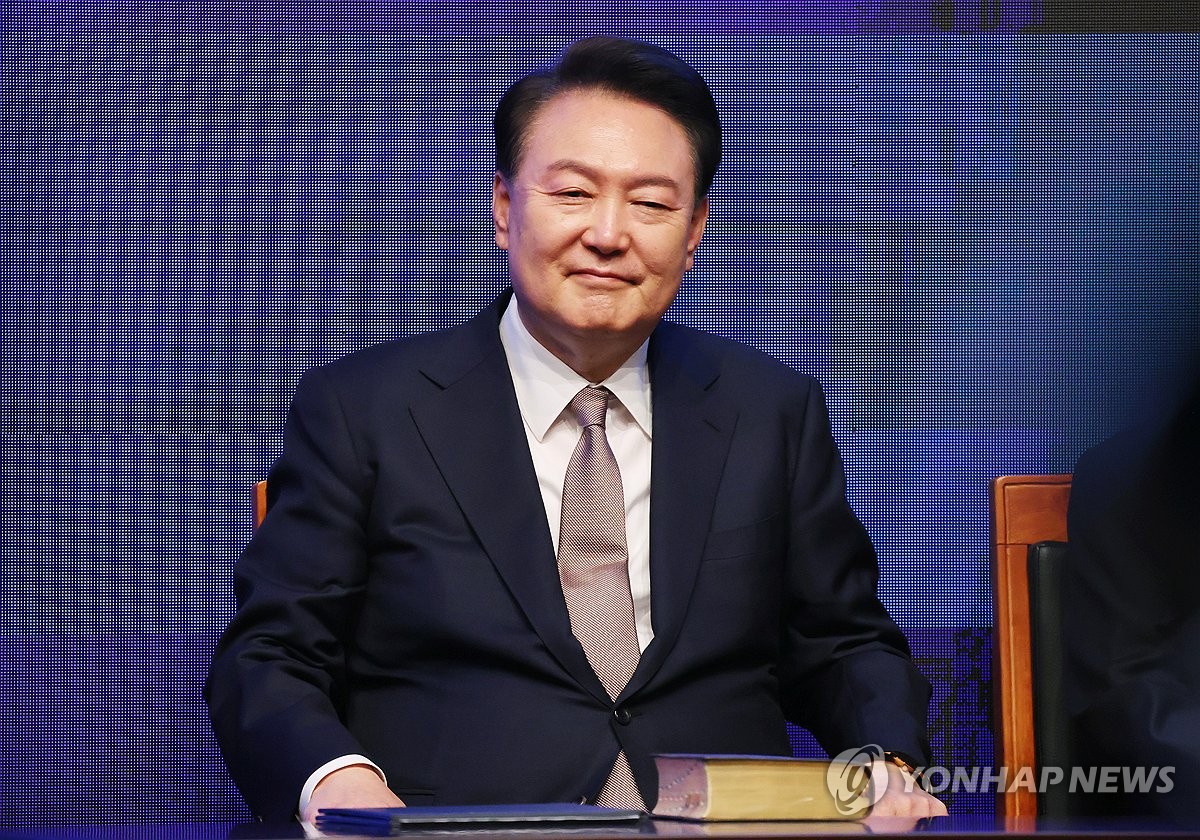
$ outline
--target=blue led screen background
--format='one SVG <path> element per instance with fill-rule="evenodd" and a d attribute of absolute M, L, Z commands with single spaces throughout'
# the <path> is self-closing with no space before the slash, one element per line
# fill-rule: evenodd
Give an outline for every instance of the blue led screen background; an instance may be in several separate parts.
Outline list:
<path fill-rule="evenodd" d="M 710 227 L 671 318 L 743 340 L 823 380 L 851 478 L 851 498 L 881 552 L 881 595 L 906 630 L 935 689 L 931 731 L 939 764 L 991 764 L 986 484 L 995 474 L 1069 472 L 1080 452 L 1156 404 L 1200 346 L 1197 165 L 1200 145 L 1200 37 L 1190 34 L 1020 34 L 1038 15 L 1033 5 L 1000 4 L 1000 24 L 980 32 L 976 6 L 932 31 L 948 4 L 802 4 L 535 2 L 311 4 L 307 3 L 5 2 L 0 37 L 0 273 L 4 285 L 2 411 L 3 570 L 0 574 L 0 824 L 244 819 L 248 814 L 224 772 L 200 697 L 209 651 L 232 610 L 231 565 L 250 534 L 249 489 L 277 456 L 284 412 L 302 370 L 371 343 L 464 321 L 505 286 L 505 263 L 490 239 L 491 109 L 516 76 L 549 63 L 574 37 L 601 32 L 647 38 L 676 51 L 708 77 L 725 118 L 728 152 L 713 191 Z M 990 813 L 990 796 L 953 798 L 955 813 Z M 812 740 L 797 732 L 797 751 L 813 755 Z"/>

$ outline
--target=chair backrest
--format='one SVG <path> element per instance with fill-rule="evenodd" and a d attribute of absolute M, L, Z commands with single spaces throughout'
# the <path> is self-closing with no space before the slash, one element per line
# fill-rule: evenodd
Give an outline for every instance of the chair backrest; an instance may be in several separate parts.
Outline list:
<path fill-rule="evenodd" d="M 1028 562 L 1035 752 L 1040 775 L 1048 772 L 1047 768 L 1058 768 L 1064 772 L 1074 766 L 1069 719 L 1066 709 L 1066 651 L 1064 627 L 1063 580 L 1068 559 L 1068 543 L 1056 541 L 1044 541 L 1030 546 Z M 1038 787 L 1038 816 L 1063 817 L 1074 814 L 1068 785 L 1058 783 Z"/>
<path fill-rule="evenodd" d="M 990 517 L 994 615 L 993 636 L 993 716 L 997 767 L 1008 767 L 1010 787 L 1015 774 L 1025 767 L 1037 770 L 1033 692 L 1033 663 L 1031 638 L 1028 559 L 1031 546 L 1046 541 L 1067 541 L 1067 511 L 1071 482 L 1071 475 L 1003 476 L 992 481 L 990 497 Z M 998 795 L 997 811 L 1000 816 L 1032 816 L 1037 814 L 1037 794 L 1026 785 L 1011 792 L 1005 791 Z"/>
<path fill-rule="evenodd" d="M 267 482 L 263 480 L 255 483 L 253 487 L 253 494 L 252 498 L 253 510 L 253 524 L 256 529 L 261 523 L 267 511 Z"/>

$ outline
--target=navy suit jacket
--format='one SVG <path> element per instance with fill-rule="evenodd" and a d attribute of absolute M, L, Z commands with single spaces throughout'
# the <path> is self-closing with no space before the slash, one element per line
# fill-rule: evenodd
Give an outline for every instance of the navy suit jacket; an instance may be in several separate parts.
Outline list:
<path fill-rule="evenodd" d="M 1200 374 L 1193 372 L 1183 399 L 1168 407 L 1145 407 L 1140 422 L 1085 452 L 1076 464 L 1068 514 L 1069 552 L 1062 583 L 1065 699 L 1073 725 L 1072 759 L 1080 767 L 1174 767 L 1170 791 L 1156 778 L 1148 791 L 1094 792 L 1072 798 L 1070 808 L 1084 814 L 1158 814 L 1178 818 L 1194 829 L 1200 814 L 1200 569 L 1197 541 L 1200 530 Z"/>
<path fill-rule="evenodd" d="M 876 598 L 877 564 L 868 537 L 846 503 L 843 471 L 816 381 L 742 345 L 666 322 L 657 327 L 649 346 L 653 415 L 650 557 L 654 638 L 622 696 L 611 702 L 570 630 L 550 534 L 498 328 L 508 294 L 463 326 L 369 348 L 304 375 L 289 414 L 281 457 L 269 475 L 269 513 L 234 569 L 238 610 L 216 650 L 207 689 L 212 719 L 230 771 L 254 811 L 268 820 L 291 817 L 304 779 L 339 754 L 363 753 L 385 769 L 391 788 L 409 804 L 575 801 L 594 796 L 622 747 L 649 804 L 656 796 L 653 752 L 790 753 L 785 720 L 807 726 L 830 752 L 872 743 L 925 758 L 928 684 L 912 665 L 905 640 Z"/>

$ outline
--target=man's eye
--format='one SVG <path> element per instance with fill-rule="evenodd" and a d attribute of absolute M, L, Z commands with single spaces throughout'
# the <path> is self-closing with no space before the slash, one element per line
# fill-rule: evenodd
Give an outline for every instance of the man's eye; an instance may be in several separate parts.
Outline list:
<path fill-rule="evenodd" d="M 559 197 L 574 198 L 587 198 L 587 192 L 580 190 L 565 190 L 558 193 Z"/>
<path fill-rule="evenodd" d="M 666 210 L 670 209 L 666 205 L 652 201 L 639 201 L 635 204 L 649 209 L 658 210 Z"/>

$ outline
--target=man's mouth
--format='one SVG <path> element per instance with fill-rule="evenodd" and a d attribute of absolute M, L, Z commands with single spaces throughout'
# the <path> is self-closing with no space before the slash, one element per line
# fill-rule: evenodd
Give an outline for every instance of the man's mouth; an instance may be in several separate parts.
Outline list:
<path fill-rule="evenodd" d="M 603 269 L 582 268 L 571 270 L 570 275 L 585 281 L 595 282 L 601 284 L 635 284 L 635 280 L 619 273 L 609 270 Z"/>

